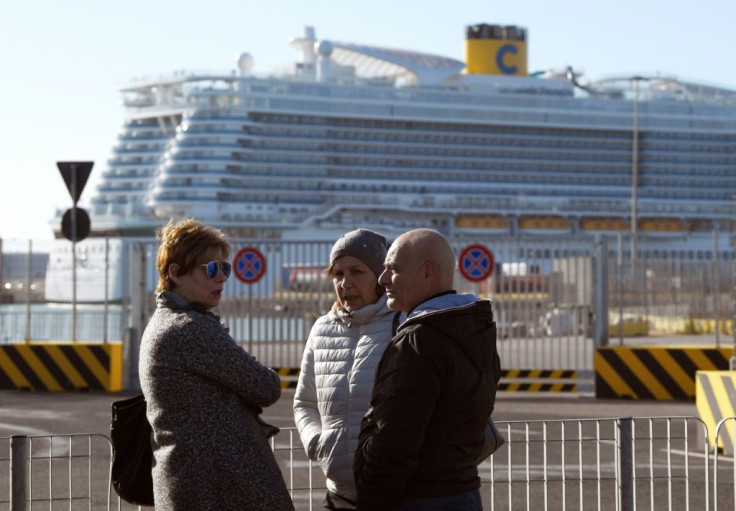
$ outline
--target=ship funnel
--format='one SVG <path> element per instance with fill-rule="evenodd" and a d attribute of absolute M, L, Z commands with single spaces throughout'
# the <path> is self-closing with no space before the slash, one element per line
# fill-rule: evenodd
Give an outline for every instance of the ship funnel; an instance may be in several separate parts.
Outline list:
<path fill-rule="evenodd" d="M 466 74 L 483 74 L 517 76 L 528 76 L 527 53 L 527 36 L 526 29 L 521 27 L 483 24 L 467 26 L 466 31 L 465 50 Z"/>

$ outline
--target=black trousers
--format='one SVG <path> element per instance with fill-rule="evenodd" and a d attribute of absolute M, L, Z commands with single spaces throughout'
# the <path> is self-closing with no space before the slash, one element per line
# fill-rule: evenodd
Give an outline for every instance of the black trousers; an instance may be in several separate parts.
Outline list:
<path fill-rule="evenodd" d="M 328 490 L 323 504 L 322 511 L 329 511 L 354 510 L 356 509 L 356 503 L 350 500 L 333 493 Z"/>

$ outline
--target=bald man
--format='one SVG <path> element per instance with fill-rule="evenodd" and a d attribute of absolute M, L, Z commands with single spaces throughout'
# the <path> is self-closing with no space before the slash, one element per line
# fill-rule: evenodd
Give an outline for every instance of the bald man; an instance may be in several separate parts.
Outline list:
<path fill-rule="evenodd" d="M 493 410 L 500 367 L 496 346 L 496 327 L 489 302 L 470 294 L 457 294 L 453 289 L 455 256 L 449 243 L 440 233 L 426 228 L 405 233 L 395 240 L 387 254 L 379 283 L 385 286 L 389 308 L 407 313 L 406 319 L 399 327 L 377 368 L 370 409 L 363 420 L 354 466 L 357 489 L 357 509 L 361 511 L 481 510 L 480 483 L 476 466 L 476 459 L 483 443 L 486 422 Z"/>

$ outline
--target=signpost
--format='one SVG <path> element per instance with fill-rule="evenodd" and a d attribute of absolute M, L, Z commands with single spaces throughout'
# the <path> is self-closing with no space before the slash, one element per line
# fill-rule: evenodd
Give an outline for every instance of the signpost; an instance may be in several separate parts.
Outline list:
<path fill-rule="evenodd" d="M 468 280 L 474 282 L 479 282 L 484 280 L 493 273 L 494 265 L 494 256 L 484 245 L 470 245 L 461 252 L 459 259 L 459 269 L 461 274 Z"/>
<path fill-rule="evenodd" d="M 266 260 L 262 253 L 255 247 L 245 247 L 238 251 L 233 262 L 233 271 L 237 279 L 248 285 L 248 353 L 253 354 L 252 345 L 252 285 L 260 280 L 265 274 L 267 267 Z"/>
<path fill-rule="evenodd" d="M 248 284 L 252 284 L 260 280 L 266 272 L 266 260 L 262 253 L 255 247 L 247 247 L 240 250 L 235 257 L 233 264 L 233 270 L 237 278 L 242 282 Z"/>
<path fill-rule="evenodd" d="M 85 210 L 76 206 L 66 210 L 62 218 L 61 228 L 63 236 L 73 242 L 81 241 L 89 235 L 91 225 L 89 216 Z"/>
<path fill-rule="evenodd" d="M 77 341 L 77 281 L 76 270 L 77 266 L 76 257 L 76 242 L 85 238 L 89 235 L 90 227 L 90 219 L 85 211 L 77 207 L 77 203 L 90 175 L 94 162 L 87 161 L 83 162 L 56 162 L 59 170 L 73 201 L 73 207 L 64 213 L 61 227 L 63 236 L 72 242 L 72 341 Z"/>

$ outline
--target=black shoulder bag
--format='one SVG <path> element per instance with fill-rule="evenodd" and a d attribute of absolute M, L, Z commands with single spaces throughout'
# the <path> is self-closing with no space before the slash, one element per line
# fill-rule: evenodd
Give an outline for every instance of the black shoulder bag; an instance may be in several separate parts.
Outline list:
<path fill-rule="evenodd" d="M 484 438 L 484 443 L 480 453 L 476 459 L 476 465 L 478 465 L 490 456 L 499 448 L 503 445 L 505 440 L 502 434 L 490 417 L 487 420 Z"/>
<path fill-rule="evenodd" d="M 151 443 L 151 437 L 152 429 L 146 417 L 146 402 L 144 396 L 141 394 L 130 398 L 113 402 L 112 406 L 111 437 L 113 453 L 111 476 L 113 488 L 122 499 L 132 504 L 143 506 L 154 506 L 152 476 L 153 454 Z"/>

